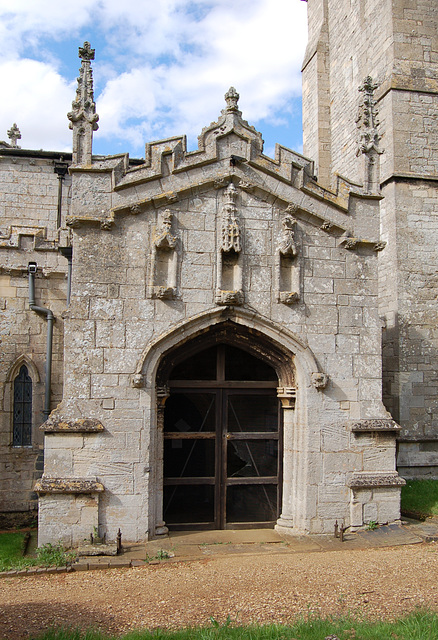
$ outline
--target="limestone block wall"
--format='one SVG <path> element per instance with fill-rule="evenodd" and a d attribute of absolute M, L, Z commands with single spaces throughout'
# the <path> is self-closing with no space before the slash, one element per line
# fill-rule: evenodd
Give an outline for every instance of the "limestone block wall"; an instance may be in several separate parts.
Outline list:
<path fill-rule="evenodd" d="M 67 165 L 72 154 L 66 154 L 30 151 L 22 149 L 2 149 L 0 155 L 0 176 L 2 187 L 0 211 L 1 221 L 1 236 L 6 236 L 9 232 L 11 227 L 19 227 L 12 230 L 12 242 L 20 232 L 20 228 L 32 227 L 38 229 L 43 239 L 52 240 L 57 240 L 57 218 L 59 177 L 55 170 L 55 165 Z M 62 209 L 64 216 L 68 208 L 70 182 L 72 181 L 67 172 L 63 178 L 62 199 Z M 20 247 L 24 248 L 23 242 L 29 244 L 32 233 L 28 232 L 23 234 Z"/>
<path fill-rule="evenodd" d="M 437 200 L 438 194 L 436 186 L 430 181 L 407 181 L 400 184 L 388 184 L 385 188 L 386 197 L 382 204 L 384 215 L 393 215 L 390 210 L 397 211 L 396 237 L 388 248 L 387 261 L 382 254 L 381 270 L 388 273 L 386 282 L 382 280 L 382 309 L 385 313 L 385 321 L 383 358 L 384 372 L 384 401 L 402 428 L 398 463 L 404 475 L 437 475 L 436 460 L 438 427 L 436 399 L 437 391 L 436 373 L 438 362 L 436 316 L 435 312 L 437 291 L 437 265 L 436 245 L 438 233 L 436 221 Z M 390 277 L 390 270 L 398 276 Z M 417 442 L 416 446 L 408 444 Z"/>
<path fill-rule="evenodd" d="M 33 490 L 34 481 L 43 473 L 43 435 L 38 429 L 44 419 L 42 412 L 44 402 L 47 325 L 45 318 L 29 309 L 28 262 L 38 263 L 35 285 L 36 304 L 52 310 L 56 318 L 53 335 L 52 408 L 61 400 L 63 381 L 63 324 L 62 313 L 65 309 L 67 261 L 57 251 L 58 186 L 59 180 L 53 165 L 59 160 L 59 154 L 54 155 L 20 150 L 2 149 L 0 153 L 0 170 L 2 185 L 0 197 L 0 466 L 0 512 L 24 512 L 37 507 L 37 497 Z M 13 402 L 13 383 L 22 364 L 26 365 L 32 381 L 32 440 L 30 446 L 12 446 Z M 61 200 L 62 207 L 67 206 L 68 199 L 67 176 Z"/>
<path fill-rule="evenodd" d="M 433 473 L 438 434 L 435 400 L 437 389 L 432 370 L 437 370 L 436 347 L 436 321 L 432 320 L 434 300 L 438 294 L 436 279 L 436 218 L 438 141 L 436 130 L 438 111 L 438 6 L 422 0 L 346 3 L 339 0 L 330 0 L 324 5 L 325 37 L 328 50 L 325 74 L 329 81 L 330 105 L 330 146 L 330 162 L 317 172 L 323 177 L 337 172 L 362 184 L 361 158 L 356 157 L 357 130 L 356 119 L 359 96 L 357 88 L 368 74 L 380 85 L 375 93 L 379 114 L 379 132 L 381 136 L 380 177 L 383 199 L 381 203 L 381 239 L 388 244 L 379 256 L 379 310 L 385 324 L 383 332 L 383 376 L 385 405 L 402 426 L 399 463 L 404 473 L 411 475 L 417 472 L 408 469 L 411 460 L 419 475 Z M 314 108 L 321 94 L 320 81 L 316 79 L 313 60 L 307 54 L 303 72 L 303 111 Z M 321 2 L 309 0 L 309 51 L 321 36 L 315 26 L 322 16 Z M 317 158 L 318 137 L 313 131 L 315 115 L 312 120 L 304 118 L 304 152 Z M 411 457 L 412 447 L 405 442 L 424 442 L 421 464 L 419 448 Z"/>
<path fill-rule="evenodd" d="M 151 206 L 117 217 L 110 230 L 84 222 L 74 227 L 74 249 L 72 302 L 65 316 L 65 372 L 63 401 L 55 413 L 61 421 L 89 418 L 100 421 L 105 430 L 93 433 L 46 433 L 45 478 L 95 477 L 105 489 L 98 497 L 98 524 L 112 540 L 120 527 L 126 540 L 140 540 L 153 535 L 160 519 L 156 500 L 161 488 L 154 373 L 141 386 L 132 384 L 145 350 L 173 330 L 182 337 L 194 318 L 214 319 L 221 308 L 216 299 L 217 257 L 226 184 L 217 188 L 205 187 L 191 188 L 191 194 L 165 206 L 172 212 L 172 233 L 178 240 L 178 268 L 175 297 L 161 299 L 150 295 L 152 245 L 162 220 L 164 207 Z M 353 472 L 395 472 L 394 437 L 377 446 L 376 440 L 356 437 L 351 431 L 352 420 L 388 419 L 381 400 L 381 327 L 377 307 L 377 255 L 372 244 L 345 249 L 339 237 L 315 224 L 313 217 L 298 207 L 294 235 L 299 262 L 298 299 L 292 304 L 279 303 L 276 258 L 287 203 L 242 187 L 236 182 L 236 206 L 241 236 L 242 302 L 241 320 L 257 328 L 262 321 L 273 324 L 282 342 L 290 331 L 313 356 L 316 368 L 330 380 L 325 389 L 314 389 L 310 370 L 296 381 L 300 390 L 295 422 L 295 443 L 288 444 L 303 466 L 298 476 L 295 529 L 306 532 L 331 531 L 335 520 L 350 521 L 350 491 L 348 482 Z M 369 230 L 377 211 L 372 201 L 367 207 Z M 64 532 L 71 544 L 79 541 L 75 527 Z M 53 509 L 49 493 L 41 498 L 42 509 Z M 71 496 L 67 493 L 62 511 L 70 513 Z M 326 210 L 327 205 L 314 201 L 314 212 Z M 394 505 L 398 498 L 399 487 L 394 488 Z M 47 535 L 42 524 L 41 538 Z M 396 508 L 391 519 L 398 517 Z"/>
<path fill-rule="evenodd" d="M 342 0 L 329 0 L 326 4 L 315 0 L 308 0 L 309 38 L 303 69 L 304 154 L 318 160 L 323 185 L 337 173 L 347 176 L 350 180 L 362 183 L 361 162 L 356 156 L 357 132 L 356 120 L 359 100 L 357 89 L 368 74 L 380 85 L 376 95 L 380 116 L 380 130 L 384 152 L 381 161 L 381 175 L 382 181 L 395 172 L 409 172 L 436 176 L 436 129 L 433 123 L 437 113 L 438 48 L 437 27 L 437 6 L 422 0 L 347 3 Z"/>

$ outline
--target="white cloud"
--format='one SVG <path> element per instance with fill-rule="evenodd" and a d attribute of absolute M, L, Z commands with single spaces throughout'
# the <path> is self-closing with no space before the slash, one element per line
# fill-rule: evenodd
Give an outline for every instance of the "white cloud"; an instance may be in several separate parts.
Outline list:
<path fill-rule="evenodd" d="M 300 69 L 306 38 L 306 4 L 292 0 L 138 0 L 134 3 L 117 0 L 77 0 L 72 4 L 51 0 L 0 0 L 0 44 L 10 60 L 16 59 L 15 79 L 5 62 L 0 68 L 4 86 L 6 73 L 10 84 L 10 106 L 0 108 L 0 122 L 9 127 L 10 113 L 22 129 L 31 129 L 39 120 L 33 113 L 51 110 L 52 135 L 48 139 L 63 145 L 69 136 L 65 117 L 75 91 L 59 73 L 61 51 L 59 41 L 77 34 L 79 46 L 86 37 L 96 47 L 95 74 L 97 110 L 100 116 L 100 129 L 95 142 L 111 141 L 118 144 L 125 141 L 139 153 L 148 139 L 187 133 L 193 140 L 202 127 L 217 117 L 224 105 L 223 94 L 233 84 L 241 95 L 241 105 L 244 117 L 252 123 L 263 118 L 273 123 L 286 114 L 290 98 L 299 95 L 301 86 Z M 35 58 L 33 71 L 30 60 L 19 60 L 22 55 Z M 47 133 L 49 128 L 42 123 L 40 129 Z M 28 94 L 24 104 L 17 98 Z M 47 138 L 38 143 L 47 147 Z M 57 46 L 50 58 L 54 42 Z"/>
<path fill-rule="evenodd" d="M 24 148 L 30 148 L 65 151 L 71 147 L 71 135 L 68 129 L 68 121 L 66 116 L 74 96 L 74 84 L 69 84 L 49 65 L 33 60 L 24 59 L 17 61 L 9 61 L 0 63 L 0 75 L 3 86 L 7 88 L 9 99 L 0 101 L 0 121 L 3 125 L 3 129 L 0 133 L 2 139 L 6 138 L 6 130 L 16 121 L 21 131 L 22 138 L 19 144 Z"/>

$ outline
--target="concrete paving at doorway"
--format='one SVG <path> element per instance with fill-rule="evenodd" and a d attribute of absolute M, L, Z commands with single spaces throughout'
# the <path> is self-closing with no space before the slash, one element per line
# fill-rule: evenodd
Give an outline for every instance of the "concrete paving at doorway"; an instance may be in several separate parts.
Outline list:
<path fill-rule="evenodd" d="M 265 529 L 183 532 L 172 532 L 166 537 L 140 544 L 125 546 L 122 554 L 116 557 L 81 557 L 77 563 L 73 565 L 74 570 L 113 568 L 209 559 L 224 555 L 287 554 L 355 550 L 415 544 L 426 542 L 438 542 L 438 517 L 423 522 L 409 521 L 399 524 L 385 525 L 372 530 L 366 530 L 344 534 L 344 542 L 329 535 L 287 536 L 279 535 L 275 530 Z"/>

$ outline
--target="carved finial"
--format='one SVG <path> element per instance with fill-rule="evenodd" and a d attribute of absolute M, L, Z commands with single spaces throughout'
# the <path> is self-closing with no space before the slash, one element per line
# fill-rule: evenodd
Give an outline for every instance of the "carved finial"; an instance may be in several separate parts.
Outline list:
<path fill-rule="evenodd" d="M 85 42 L 83 47 L 79 47 L 79 56 L 82 61 L 75 99 L 72 103 L 72 110 L 67 116 L 70 121 L 69 127 L 73 130 L 73 164 L 81 164 L 90 165 L 92 161 L 92 143 L 93 131 L 97 130 L 99 117 L 96 113 L 96 106 L 94 102 L 93 83 L 92 71 L 90 61 L 94 59 L 95 50 L 90 48 L 90 43 Z"/>
<path fill-rule="evenodd" d="M 230 183 L 225 191 L 224 196 L 225 201 L 223 206 L 222 215 L 222 238 L 221 247 L 222 251 L 226 253 L 232 251 L 238 253 L 241 251 L 240 230 L 236 216 L 237 210 L 236 203 L 237 195 L 237 191 L 233 183 Z"/>
<path fill-rule="evenodd" d="M 371 76 L 367 76 L 362 84 L 358 89 L 363 95 L 359 107 L 358 115 L 356 121 L 359 131 L 357 155 L 365 154 L 365 164 L 364 187 L 367 192 L 371 192 L 378 191 L 380 187 L 379 182 L 379 168 L 378 155 L 384 152 L 379 147 L 381 137 L 378 131 L 379 122 L 378 119 L 378 112 L 374 98 L 374 92 L 377 88 L 378 84 L 373 82 Z"/>
<path fill-rule="evenodd" d="M 79 47 L 79 56 L 82 60 L 89 61 L 94 60 L 95 56 L 95 49 L 91 49 L 91 44 L 87 41 L 85 41 L 83 47 Z"/>
<path fill-rule="evenodd" d="M 21 133 L 16 123 L 14 123 L 11 128 L 7 132 L 8 137 L 11 141 L 11 146 L 14 148 L 20 148 L 17 144 L 17 140 L 21 139 Z"/>
<path fill-rule="evenodd" d="M 225 95 L 225 99 L 227 106 L 225 110 L 229 112 L 234 111 L 238 111 L 238 101 L 240 96 L 234 87 L 231 87 Z"/>

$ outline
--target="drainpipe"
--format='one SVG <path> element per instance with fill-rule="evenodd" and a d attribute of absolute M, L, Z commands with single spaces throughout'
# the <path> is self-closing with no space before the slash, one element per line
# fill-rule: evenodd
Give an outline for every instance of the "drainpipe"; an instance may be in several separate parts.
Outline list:
<path fill-rule="evenodd" d="M 72 247 L 61 247 L 57 250 L 68 260 L 67 284 L 67 297 L 66 304 L 68 307 L 70 303 L 71 291 L 72 267 Z"/>
<path fill-rule="evenodd" d="M 45 372 L 45 397 L 43 413 L 46 420 L 50 413 L 51 381 L 52 359 L 53 329 L 53 325 L 55 318 L 51 310 L 35 305 L 35 275 L 37 271 L 37 262 L 29 262 L 28 266 L 29 284 L 29 305 L 30 309 L 38 313 L 46 316 L 47 322 L 47 350 Z"/>
<path fill-rule="evenodd" d="M 58 194 L 57 217 L 57 226 L 58 230 L 61 226 L 62 202 L 62 187 L 64 178 L 68 170 L 68 165 L 62 161 L 63 159 L 61 155 L 61 161 L 57 163 L 55 161 L 54 171 L 58 176 Z"/>

